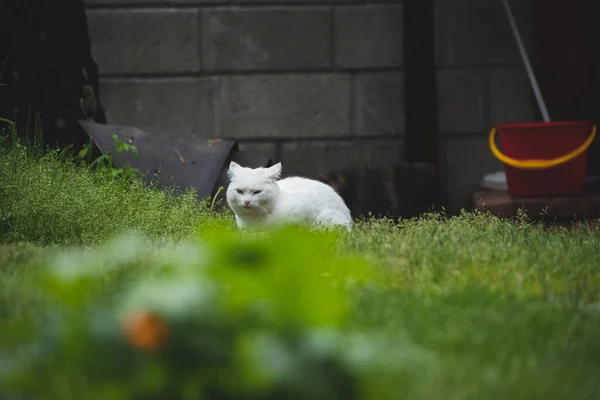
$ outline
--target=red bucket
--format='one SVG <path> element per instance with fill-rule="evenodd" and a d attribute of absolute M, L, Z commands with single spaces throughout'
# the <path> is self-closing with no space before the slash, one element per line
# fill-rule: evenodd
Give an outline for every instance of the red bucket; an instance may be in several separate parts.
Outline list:
<path fill-rule="evenodd" d="M 500 124 L 490 132 L 489 143 L 492 153 L 504 164 L 509 194 L 518 197 L 530 197 L 572 195 L 581 194 L 584 190 L 587 166 L 587 150 L 595 138 L 596 128 L 592 123 L 583 121 L 565 121 L 559 122 L 524 123 L 518 124 Z M 503 153 L 496 147 L 494 133 L 498 130 Z"/>

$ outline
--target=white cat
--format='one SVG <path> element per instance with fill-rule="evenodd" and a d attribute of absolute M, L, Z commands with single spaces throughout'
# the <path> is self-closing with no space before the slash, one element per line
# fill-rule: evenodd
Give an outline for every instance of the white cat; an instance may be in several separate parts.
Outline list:
<path fill-rule="evenodd" d="M 333 188 L 321 182 L 301 177 L 291 177 L 280 180 L 282 165 L 279 163 L 269 168 L 246 168 L 232 161 L 229 167 L 228 174 L 230 181 L 226 195 L 228 204 L 235 214 L 237 226 L 241 228 L 273 224 L 279 224 L 287 222 L 331 226 L 344 226 L 350 231 L 352 221 L 350 211 L 341 197 L 337 194 Z"/>

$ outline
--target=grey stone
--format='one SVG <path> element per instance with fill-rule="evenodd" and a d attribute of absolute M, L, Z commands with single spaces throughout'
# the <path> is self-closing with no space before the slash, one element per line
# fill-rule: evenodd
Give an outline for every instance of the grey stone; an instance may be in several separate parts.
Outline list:
<path fill-rule="evenodd" d="M 205 68 L 211 70 L 280 70 L 325 68 L 331 66 L 332 54 L 330 35 L 330 12 L 328 8 L 319 7 L 266 8 L 246 8 L 205 10 L 204 15 L 204 54 Z"/>
<path fill-rule="evenodd" d="M 392 4 L 397 4 L 402 5 L 404 2 L 404 0 L 366 0 L 366 4 L 369 5 L 378 5 L 385 4 L 383 5 Z"/>
<path fill-rule="evenodd" d="M 168 3 L 168 0 L 128 0 L 124 1 L 114 0 L 83 0 L 84 5 L 98 5 L 96 4 L 103 5 L 126 5 L 133 4 L 131 5 L 148 4 L 163 4 Z"/>
<path fill-rule="evenodd" d="M 138 6 L 142 4 L 161 5 L 168 4 L 170 0 L 83 0 L 84 5 L 121 6 L 128 6 L 126 5 Z"/>
<path fill-rule="evenodd" d="M 367 167 L 372 168 L 392 166 L 404 160 L 404 142 L 400 139 L 392 139 L 375 140 L 321 141 L 283 142 L 281 158 L 283 165 L 283 176 L 298 175 L 315 178 L 333 171 L 339 171 L 351 168 L 358 168 Z"/>
<path fill-rule="evenodd" d="M 88 10 L 87 15 L 93 56 L 99 67 L 101 73 L 121 74 L 194 72 L 199 70 L 200 64 L 198 22 L 198 12 L 194 10 L 177 10 L 165 9 L 160 11 L 154 10 Z"/>
<path fill-rule="evenodd" d="M 329 137 L 350 135 L 350 79 L 347 75 L 334 74 L 286 75 L 263 75 L 223 77 L 219 104 L 220 112 L 221 136 L 225 138 L 266 138 L 289 137 Z"/>
<path fill-rule="evenodd" d="M 303 0 L 302 4 L 318 5 L 320 4 L 325 5 L 329 5 L 339 3 L 345 3 L 343 4 L 352 3 L 364 3 L 365 0 Z M 237 0 L 239 4 L 250 3 L 268 3 L 272 4 L 274 0 Z M 296 0 L 277 0 L 276 3 L 287 7 L 289 3 L 296 4 L 300 3 Z M 396 1 L 398 0 L 391 0 Z"/>
<path fill-rule="evenodd" d="M 267 157 L 274 161 L 276 160 L 276 142 L 271 141 L 269 142 L 242 142 L 244 141 L 238 143 L 239 151 L 246 153 L 249 155 L 259 157 Z"/>
<path fill-rule="evenodd" d="M 495 0 L 437 0 L 435 10 L 435 48 L 436 64 L 442 66 L 494 64 L 504 63 L 512 64 L 520 62 L 520 56 L 503 7 L 501 1 Z M 527 0 L 511 1 L 513 12 L 518 20 L 519 28 L 526 43 L 530 44 L 532 20 L 530 10 L 531 1 Z"/>
<path fill-rule="evenodd" d="M 229 3 L 229 0 L 84 0 L 84 5 L 96 5 L 119 6 L 121 7 L 130 5 L 134 6 L 145 5 L 162 5 L 160 6 L 168 5 L 166 6 L 183 4 L 187 5 L 191 4 L 222 3 Z"/>
<path fill-rule="evenodd" d="M 355 135 L 364 136 L 397 135 L 405 133 L 404 84 L 404 74 L 394 72 L 382 72 L 356 75 L 354 82 L 354 105 L 353 114 Z"/>
<path fill-rule="evenodd" d="M 446 138 L 441 142 L 444 160 L 439 169 L 441 174 L 440 179 L 445 185 L 445 192 L 447 200 L 447 210 L 451 212 L 458 212 L 461 208 L 470 209 L 474 206 L 472 200 L 473 193 L 477 190 L 479 181 L 488 173 L 503 170 L 503 165 L 493 155 L 489 149 L 486 137 L 464 137 L 460 138 Z"/>
<path fill-rule="evenodd" d="M 479 71 L 461 70 L 439 71 L 437 76 L 438 90 L 439 129 L 441 133 L 466 133 L 481 132 L 484 128 L 485 119 L 484 115 L 485 93 L 484 89 L 485 81 L 483 76 Z"/>
<path fill-rule="evenodd" d="M 491 118 L 491 124 L 529 122 L 534 121 L 535 116 L 529 82 L 526 73 L 521 70 L 498 70 L 490 72 L 490 88 L 491 108 L 490 112 Z"/>
<path fill-rule="evenodd" d="M 403 63 L 403 14 L 401 5 L 372 5 L 368 6 L 353 6 L 336 8 L 334 20 L 335 26 L 335 54 L 336 66 L 346 68 L 400 67 Z"/>
<path fill-rule="evenodd" d="M 214 123 L 216 80 L 211 78 L 180 78 L 178 79 L 138 79 L 134 80 L 108 79 L 101 80 L 100 92 L 102 104 L 106 109 L 108 123 L 132 126 L 155 133 L 167 132 L 172 135 L 181 135 L 195 137 L 215 137 Z"/>

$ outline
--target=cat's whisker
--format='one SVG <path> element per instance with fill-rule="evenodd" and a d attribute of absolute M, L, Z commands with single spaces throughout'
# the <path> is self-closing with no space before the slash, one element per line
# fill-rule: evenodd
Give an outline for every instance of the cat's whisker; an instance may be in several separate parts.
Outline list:
<path fill-rule="evenodd" d="M 270 214 L 270 211 L 265 207 L 259 204 L 256 205 L 256 206 L 261 209 L 266 213 L 264 214 Z"/>

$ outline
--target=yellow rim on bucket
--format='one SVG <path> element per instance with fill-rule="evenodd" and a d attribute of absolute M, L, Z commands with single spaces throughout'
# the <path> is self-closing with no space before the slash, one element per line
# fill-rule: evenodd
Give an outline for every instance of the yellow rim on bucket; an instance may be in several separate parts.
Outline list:
<path fill-rule="evenodd" d="M 496 145 L 495 138 L 496 129 L 494 126 L 489 135 L 489 146 L 491 151 L 495 157 L 506 164 L 519 169 L 544 169 L 553 167 L 567 162 L 575 158 L 587 150 L 595 138 L 596 132 L 596 126 L 594 124 L 590 135 L 584 143 L 580 147 L 565 155 L 557 158 L 546 160 L 537 159 L 521 160 L 514 159 L 507 156 L 500 151 Z"/>

